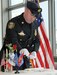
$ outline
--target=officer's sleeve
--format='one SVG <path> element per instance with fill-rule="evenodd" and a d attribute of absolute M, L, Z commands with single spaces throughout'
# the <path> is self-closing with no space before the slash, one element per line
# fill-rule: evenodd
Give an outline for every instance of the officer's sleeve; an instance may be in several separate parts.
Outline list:
<path fill-rule="evenodd" d="M 18 41 L 17 36 L 16 29 L 15 31 L 16 27 L 15 29 L 16 26 L 14 22 L 8 22 L 7 25 L 6 31 L 6 35 L 9 40 L 11 40 L 11 42 L 14 46 L 15 43 L 17 46 L 17 51 L 19 49 L 20 50 L 22 48 Z"/>
<path fill-rule="evenodd" d="M 34 41 L 35 51 L 38 51 L 40 44 L 40 37 L 38 31 L 38 25 L 39 27 L 37 20 L 37 18 L 34 22 L 34 28 L 35 28 L 34 32 L 35 40 Z"/>
<path fill-rule="evenodd" d="M 37 52 L 39 50 L 40 42 L 40 38 L 38 32 L 37 33 L 35 36 L 34 44 L 35 46 L 35 51 Z"/>

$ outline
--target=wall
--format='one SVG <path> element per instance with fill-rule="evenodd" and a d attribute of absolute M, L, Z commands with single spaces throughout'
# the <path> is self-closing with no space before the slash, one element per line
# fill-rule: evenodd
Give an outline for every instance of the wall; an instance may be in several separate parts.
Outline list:
<path fill-rule="evenodd" d="M 1 0 L 0 1 L 0 50 L 2 46 L 2 18 L 1 7 Z"/>

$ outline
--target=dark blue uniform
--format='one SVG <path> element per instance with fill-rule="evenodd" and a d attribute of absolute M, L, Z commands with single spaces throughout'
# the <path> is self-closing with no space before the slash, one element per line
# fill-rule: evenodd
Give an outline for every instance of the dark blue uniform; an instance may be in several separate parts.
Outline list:
<path fill-rule="evenodd" d="M 21 14 L 20 16 L 18 16 L 10 20 L 7 25 L 7 28 L 6 28 L 6 37 L 5 37 L 5 43 L 12 43 L 12 44 L 16 44 L 17 46 L 17 50 L 20 51 L 20 49 L 22 49 L 22 48 L 27 48 L 29 52 L 32 52 L 32 51 L 37 51 L 39 47 L 39 43 L 41 42 L 39 40 L 37 29 L 35 29 L 36 27 L 34 27 L 33 33 L 32 33 L 32 26 L 33 24 L 32 23 L 30 24 L 25 21 L 25 19 L 23 18 L 23 14 Z M 36 30 L 36 32 L 35 31 Z M 32 34 L 34 34 L 32 35 Z M 35 25 L 36 26 L 36 25 Z M 36 35 L 35 34 L 36 34 Z M 36 48 L 35 48 L 36 47 Z"/>

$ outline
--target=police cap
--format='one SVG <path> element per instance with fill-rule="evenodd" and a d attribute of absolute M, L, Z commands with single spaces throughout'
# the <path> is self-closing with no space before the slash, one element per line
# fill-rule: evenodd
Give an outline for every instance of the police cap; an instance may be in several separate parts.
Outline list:
<path fill-rule="evenodd" d="M 27 8 L 31 10 L 29 11 L 31 11 L 33 15 L 38 15 L 42 10 L 37 4 L 32 1 L 27 1 Z"/>

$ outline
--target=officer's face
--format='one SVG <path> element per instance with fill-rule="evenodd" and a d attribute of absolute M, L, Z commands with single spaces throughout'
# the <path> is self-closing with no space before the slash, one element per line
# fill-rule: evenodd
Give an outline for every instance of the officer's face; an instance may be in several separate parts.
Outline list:
<path fill-rule="evenodd" d="M 25 10 L 25 20 L 30 23 L 32 23 L 36 18 L 34 15 L 33 16 L 31 12 L 27 7 Z"/>

